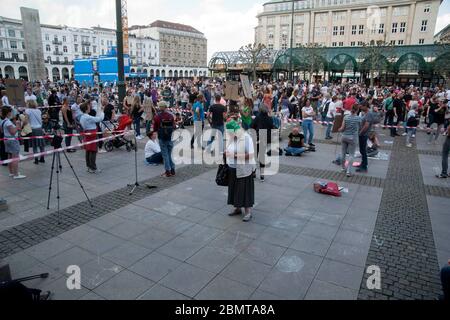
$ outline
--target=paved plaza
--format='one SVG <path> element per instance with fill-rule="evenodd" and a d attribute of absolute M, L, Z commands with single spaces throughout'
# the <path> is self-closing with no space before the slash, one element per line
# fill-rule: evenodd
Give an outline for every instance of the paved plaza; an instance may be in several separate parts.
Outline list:
<path fill-rule="evenodd" d="M 59 216 L 55 213 L 56 201 L 53 191 L 50 212 L 46 208 L 51 161 L 37 167 L 31 162 L 20 163 L 21 170 L 28 178 L 21 181 L 10 181 L 5 168 L 0 171 L 0 193 L 8 202 L 8 210 L 0 212 L 0 257 L 3 263 L 9 263 L 13 278 L 49 272 L 51 276 L 45 280 L 34 280 L 29 286 L 54 292 L 53 299 L 111 300 L 198 299 L 268 300 L 327 299 L 351 300 L 364 299 L 436 299 L 441 292 L 439 270 L 450 257 L 450 180 L 439 180 L 434 177 L 440 171 L 442 136 L 437 145 L 427 145 L 425 132 L 418 132 L 417 145 L 411 149 L 405 148 L 405 137 L 390 138 L 387 130 L 380 130 L 381 152 L 388 160 L 370 160 L 369 174 L 347 178 L 332 161 L 341 149 L 336 139 L 326 142 L 321 127 L 317 126 L 317 152 L 299 157 L 281 157 L 280 174 L 266 177 L 264 184 L 256 180 L 254 219 L 249 223 L 243 223 L 239 217 L 229 217 L 230 207 L 226 205 L 227 189 L 215 185 L 216 166 L 187 165 L 180 167 L 175 178 L 160 178 L 163 168 L 143 165 L 143 142 L 138 153 L 139 182 L 155 185 L 156 189 L 139 188 L 132 196 L 128 195 L 127 183 L 134 183 L 134 154 L 121 150 L 99 155 L 98 166 L 104 171 L 99 175 L 89 175 L 84 168 L 84 151 L 68 155 L 94 205 L 90 207 L 64 159 L 61 180 L 61 211 Z M 313 182 L 333 180 L 349 190 L 340 199 L 314 193 Z M 68 290 L 66 268 L 77 264 L 81 269 L 81 290 Z M 381 269 L 382 290 L 369 290 L 366 284 L 368 267 L 373 265 Z"/>

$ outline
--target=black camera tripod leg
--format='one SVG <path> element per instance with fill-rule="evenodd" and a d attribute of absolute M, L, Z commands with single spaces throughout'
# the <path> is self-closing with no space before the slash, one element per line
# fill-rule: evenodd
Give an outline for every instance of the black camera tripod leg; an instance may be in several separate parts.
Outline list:
<path fill-rule="evenodd" d="M 59 177 L 62 167 L 61 163 L 60 154 L 59 153 L 55 153 L 56 157 L 57 167 L 56 172 L 57 190 L 57 208 L 58 224 L 61 224 L 60 209 L 60 190 Z"/>
<path fill-rule="evenodd" d="M 62 151 L 62 152 L 65 157 L 77 181 L 85 196 L 87 200 L 91 207 L 94 207 L 84 188 L 84 187 L 81 182 L 78 176 L 67 155 L 65 151 Z"/>
<path fill-rule="evenodd" d="M 53 153 L 52 164 L 51 168 L 51 172 L 49 186 L 48 199 L 47 206 L 47 210 L 51 209 L 50 208 L 50 200 L 52 187 L 53 177 L 54 168 L 56 155 L 57 154 Z"/>
<path fill-rule="evenodd" d="M 138 181 L 138 176 L 137 161 L 137 157 L 138 145 L 136 135 L 134 138 L 135 144 L 134 148 L 135 162 L 135 183 L 133 184 L 128 184 L 128 187 L 132 187 L 132 189 L 129 194 L 130 196 L 133 195 L 133 194 L 136 189 L 136 188 L 140 187 L 140 185 Z"/>

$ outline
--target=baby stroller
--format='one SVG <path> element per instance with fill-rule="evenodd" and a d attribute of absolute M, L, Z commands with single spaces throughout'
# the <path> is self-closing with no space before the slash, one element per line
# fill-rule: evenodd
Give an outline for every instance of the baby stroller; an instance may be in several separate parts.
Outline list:
<path fill-rule="evenodd" d="M 126 146 L 126 151 L 131 152 L 136 147 L 132 140 L 127 140 L 124 136 L 120 136 L 106 142 L 105 141 L 104 147 L 107 152 L 112 152 L 116 148 L 121 148 L 122 146 Z M 103 123 L 108 132 L 109 131 L 111 135 L 124 133 L 123 132 L 132 124 L 133 120 L 127 115 L 122 115 L 119 119 L 118 126 L 110 122 L 103 122 Z"/>
<path fill-rule="evenodd" d="M 192 115 L 191 111 L 187 110 L 183 110 L 181 115 L 183 119 L 183 126 L 192 126 L 194 123 L 193 119 L 193 115 Z"/>

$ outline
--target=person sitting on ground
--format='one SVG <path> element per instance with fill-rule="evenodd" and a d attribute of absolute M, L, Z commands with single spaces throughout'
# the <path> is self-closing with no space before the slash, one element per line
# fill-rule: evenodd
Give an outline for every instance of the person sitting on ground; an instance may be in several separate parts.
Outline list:
<path fill-rule="evenodd" d="M 145 154 L 146 162 L 151 165 L 158 165 L 163 163 L 163 159 L 160 146 L 158 140 L 158 136 L 156 131 L 151 132 L 147 133 L 149 140 L 146 145 L 145 148 Z"/>
<path fill-rule="evenodd" d="M 288 147 L 285 150 L 285 155 L 288 156 L 301 156 L 301 154 L 307 151 L 307 148 L 304 143 L 304 135 L 300 132 L 299 127 L 293 127 L 292 131 L 288 137 L 289 139 Z"/>
<path fill-rule="evenodd" d="M 184 129 L 184 120 L 180 113 L 176 113 L 175 116 L 175 120 L 176 128 L 179 129 Z"/>
<path fill-rule="evenodd" d="M 378 155 L 379 151 L 378 149 L 380 145 L 377 137 L 376 132 L 372 132 L 370 133 L 369 134 L 368 145 L 367 152 L 367 156 L 370 158 L 376 157 Z"/>

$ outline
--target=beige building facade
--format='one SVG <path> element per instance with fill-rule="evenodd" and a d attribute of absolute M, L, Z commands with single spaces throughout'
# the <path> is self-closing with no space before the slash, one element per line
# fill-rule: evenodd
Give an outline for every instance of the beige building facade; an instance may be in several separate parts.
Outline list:
<path fill-rule="evenodd" d="M 315 43 L 327 47 L 341 47 L 360 46 L 373 40 L 376 41 L 380 40 L 395 45 L 409 45 L 432 44 L 434 40 L 434 34 L 439 8 L 443 0 L 303 0 L 294 2 L 293 41 L 293 47 L 299 47 L 304 44 Z M 263 12 L 257 15 L 258 25 L 255 29 L 255 42 L 264 44 L 270 49 L 280 50 L 289 48 L 291 39 L 292 11 L 293 1 L 286 1 L 272 0 L 263 5 Z"/>
<path fill-rule="evenodd" d="M 134 26 L 130 28 L 130 34 L 139 34 L 153 38 L 159 41 L 159 60 L 161 65 L 165 65 L 189 67 L 203 67 L 207 66 L 207 40 L 203 33 L 190 26 L 186 25 L 158 20 L 147 26 Z"/>

